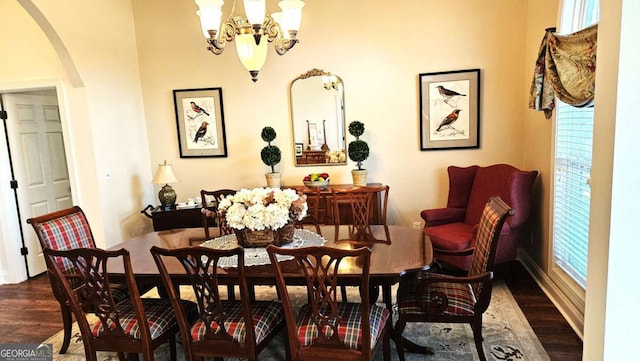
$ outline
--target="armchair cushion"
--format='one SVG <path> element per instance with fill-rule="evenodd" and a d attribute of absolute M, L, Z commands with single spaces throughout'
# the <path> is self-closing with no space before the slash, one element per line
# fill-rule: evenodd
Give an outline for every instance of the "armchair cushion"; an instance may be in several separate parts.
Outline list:
<path fill-rule="evenodd" d="M 429 227 L 428 234 L 434 249 L 442 249 L 454 251 L 461 251 L 471 246 L 472 237 L 474 225 L 472 225 L 460 222 L 456 222 L 437 226 Z"/>

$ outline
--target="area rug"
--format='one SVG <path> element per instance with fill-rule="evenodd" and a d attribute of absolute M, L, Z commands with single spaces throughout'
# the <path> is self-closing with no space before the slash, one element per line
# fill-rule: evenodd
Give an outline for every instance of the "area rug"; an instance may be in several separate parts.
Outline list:
<path fill-rule="evenodd" d="M 503 282 L 495 282 L 489 309 L 484 313 L 483 324 L 484 348 L 487 359 L 498 361 L 513 361 L 520 360 L 541 361 L 550 360 L 509 290 Z M 454 324 L 409 324 L 404 333 L 406 337 L 420 344 L 432 346 L 436 355 L 429 356 L 410 353 L 406 353 L 406 360 L 411 361 L 479 361 L 475 348 L 471 329 L 468 325 Z M 54 360 L 74 361 L 85 359 L 82 341 L 76 324 L 74 324 L 72 342 L 66 354 L 62 355 L 58 354 L 62 342 L 63 332 L 61 331 L 43 342 L 52 343 L 55 351 Z M 259 356 L 260 361 L 285 361 L 284 342 L 284 333 L 274 339 L 270 344 Z M 275 299 L 276 295 L 274 287 L 256 287 L 256 299 Z M 168 345 L 163 345 L 155 351 L 155 360 L 169 360 Z M 305 301 L 304 289 L 300 287 L 294 291 L 293 303 Z M 98 360 L 118 360 L 117 355 L 113 353 L 98 352 Z M 375 361 L 382 361 L 382 346 L 375 356 Z M 358 291 L 350 288 L 348 297 L 353 300 Z M 392 341 L 392 360 L 399 360 Z M 184 360 L 182 349 L 178 345 L 178 360 Z M 154 296 L 153 292 L 144 297 Z"/>

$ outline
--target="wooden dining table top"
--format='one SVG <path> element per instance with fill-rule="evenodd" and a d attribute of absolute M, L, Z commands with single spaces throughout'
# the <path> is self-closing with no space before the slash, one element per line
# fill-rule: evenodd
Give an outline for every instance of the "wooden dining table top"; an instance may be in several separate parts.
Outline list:
<path fill-rule="evenodd" d="M 348 242 L 349 236 L 348 226 L 340 226 L 338 236 L 335 235 L 335 225 L 320 226 L 321 234 L 327 241 L 324 246 L 346 249 L 368 246 L 372 251 L 370 266 L 370 278 L 372 284 L 385 285 L 396 283 L 404 272 L 411 269 L 428 269 L 433 260 L 432 246 L 428 236 L 420 229 L 394 225 L 372 225 L 371 230 L 374 237 L 380 241 L 361 243 Z M 203 228 L 186 228 L 146 233 L 113 246 L 110 250 L 124 248 L 129 251 L 136 279 L 160 282 L 159 272 L 150 252 L 152 246 L 172 249 L 191 246 L 196 246 L 205 240 Z M 248 281 L 253 284 L 274 284 L 275 280 L 271 265 L 245 267 L 245 271 Z M 363 269 L 355 262 L 351 264 L 341 265 L 341 276 L 351 278 L 356 285 Z M 186 273 L 180 264 L 171 258 L 164 261 L 173 279 L 179 280 Z M 219 269 L 218 275 L 221 282 L 235 283 L 236 272 L 234 268 Z M 121 262 L 109 263 L 109 274 L 112 279 L 124 274 Z M 296 280 L 294 275 L 290 274 L 288 278 L 295 284 L 302 284 L 302 278 Z M 211 234 L 219 234 L 216 228 Z"/>

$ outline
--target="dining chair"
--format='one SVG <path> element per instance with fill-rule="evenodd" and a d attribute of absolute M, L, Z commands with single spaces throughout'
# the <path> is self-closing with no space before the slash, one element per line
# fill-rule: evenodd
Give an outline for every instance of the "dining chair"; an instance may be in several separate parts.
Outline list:
<path fill-rule="evenodd" d="M 128 250 L 107 251 L 95 248 L 78 248 L 66 250 L 53 250 L 45 247 L 44 254 L 52 276 L 61 287 L 65 298 L 73 312 L 79 327 L 87 360 L 97 361 L 96 351 L 116 351 L 122 360 L 126 353 L 137 359 L 137 353 L 142 353 L 144 360 L 153 360 L 153 350 L 169 340 L 171 360 L 176 360 L 175 334 L 179 330 L 172 304 L 169 300 L 157 298 L 141 298 L 134 277 L 130 256 Z M 107 271 L 107 263 L 122 261 L 130 298 L 117 302 L 109 285 L 109 275 Z M 181 306 L 187 313 L 195 311 L 195 304 L 188 301 L 181 301 Z M 90 319 L 89 315 L 96 316 Z"/>
<path fill-rule="evenodd" d="M 188 247 L 169 250 L 153 246 L 151 251 L 171 300 L 174 305 L 184 348 L 187 359 L 194 361 L 199 358 L 210 356 L 218 358 L 227 357 L 245 358 L 252 361 L 258 360 L 258 355 L 284 326 L 284 316 L 281 303 L 274 301 L 251 301 L 245 275 L 244 258 L 244 250 L 240 247 L 224 250 L 201 247 Z M 166 266 L 167 261 L 177 261 L 183 266 L 195 296 L 198 308 L 197 317 L 191 320 L 183 308 L 173 280 Z M 224 300 L 220 299 L 218 276 L 218 263 L 221 257 L 237 257 L 238 263 L 237 269 L 240 289 L 240 300 Z M 246 326 L 249 321 L 252 327 Z"/>
<path fill-rule="evenodd" d="M 215 207 L 216 210 L 221 199 L 227 196 L 235 194 L 238 191 L 231 189 L 220 189 L 213 191 L 201 190 L 200 192 L 202 203 L 202 221 L 206 240 L 213 238 L 210 232 L 209 225 L 210 227 L 210 221 L 215 219 L 215 221 L 218 227 L 218 236 L 228 235 L 234 232 L 233 228 L 229 227 L 224 217 L 219 217 L 216 211 L 209 210 L 208 207 Z M 234 285 L 227 285 L 227 297 L 232 300 L 235 299 L 235 289 Z M 208 197 L 212 198 L 211 203 L 207 202 Z M 199 239 L 197 243 L 201 243 Z"/>
<path fill-rule="evenodd" d="M 498 195 L 489 199 L 484 207 L 475 241 L 475 247 L 470 268 L 466 277 L 461 277 L 421 271 L 417 272 L 409 272 L 402 276 L 397 292 L 398 312 L 398 320 L 395 325 L 394 337 L 400 361 L 405 361 L 404 346 L 414 352 L 433 354 L 433 350 L 404 339 L 402 334 L 408 322 L 467 323 L 471 326 L 477 351 L 481 361 L 486 361 L 482 343 L 482 316 L 489 306 L 492 290 L 493 272 L 497 247 L 502 227 L 508 217 L 515 213 Z"/>
<path fill-rule="evenodd" d="M 339 230 L 341 223 L 340 211 L 342 207 L 347 207 L 350 220 L 348 241 L 365 242 L 373 242 L 377 241 L 390 242 L 389 237 L 385 240 L 380 240 L 375 238 L 372 233 L 370 227 L 373 221 L 373 202 L 377 193 L 381 193 L 383 206 L 381 217 L 383 226 L 387 224 L 387 210 L 389 190 L 389 185 L 382 186 L 374 186 L 343 188 L 332 187 L 332 196 L 331 198 L 333 217 L 335 228 L 335 239 L 339 240 Z"/>
<path fill-rule="evenodd" d="M 321 207 L 321 203 L 322 199 L 320 196 L 321 191 L 320 187 L 309 188 L 305 187 L 300 187 L 296 189 L 296 191 L 306 196 L 306 200 L 308 208 L 307 215 L 303 220 L 295 222 L 294 226 L 299 229 L 303 229 L 305 223 L 310 223 L 314 226 L 316 233 L 322 235 L 319 222 L 320 218 L 319 215 L 320 209 L 325 207 Z"/>
<path fill-rule="evenodd" d="M 234 230 L 227 226 L 226 222 L 222 219 L 218 218 L 215 212 L 209 217 L 210 212 L 206 212 L 207 208 L 214 206 L 217 208 L 219 201 L 224 197 L 235 194 L 237 190 L 227 189 L 220 189 L 213 191 L 201 190 L 200 192 L 202 203 L 202 216 L 205 239 L 209 239 L 212 238 L 210 234 L 209 225 L 211 220 L 215 218 L 219 231 L 219 236 L 229 234 Z M 206 199 L 210 197 L 212 198 L 212 202 L 208 203 Z"/>
<path fill-rule="evenodd" d="M 95 241 L 88 220 L 79 206 L 69 208 L 56 211 L 36 217 L 27 219 L 27 223 L 32 225 L 43 250 L 47 248 L 54 250 L 67 250 L 79 248 L 96 248 Z M 65 354 L 71 341 L 72 315 L 71 306 L 64 295 L 61 284 L 57 283 L 48 262 L 47 268 L 52 289 L 54 296 L 60 305 L 64 334 L 60 354 Z M 110 283 L 111 292 L 116 302 L 130 298 L 126 284 Z M 62 259 L 57 259 L 59 266 L 66 272 L 73 272 L 73 267 L 71 263 Z M 140 290 L 144 293 L 154 286 L 140 286 Z M 71 279 L 71 286 L 76 288 L 78 280 Z"/>
<path fill-rule="evenodd" d="M 291 361 L 308 360 L 318 361 L 371 360 L 382 343 L 384 360 L 390 360 L 391 314 L 385 306 L 370 304 L 368 296 L 361 297 L 361 302 L 338 302 L 337 289 L 342 282 L 349 281 L 353 284 L 359 284 L 361 295 L 368 295 L 370 274 L 369 270 L 371 251 L 366 247 L 354 249 L 341 249 L 318 246 L 290 249 L 280 248 L 270 244 L 267 249 L 276 279 L 276 286 L 281 297 L 286 321 L 289 354 Z M 301 273 L 306 281 L 308 303 L 300 308 L 297 314 L 294 314 L 293 306 L 284 277 L 285 273 Z M 348 280 L 340 275 L 341 266 L 356 264 L 362 267 L 362 274 L 355 279 Z M 293 260 L 279 260 L 279 257 L 289 257 Z"/>

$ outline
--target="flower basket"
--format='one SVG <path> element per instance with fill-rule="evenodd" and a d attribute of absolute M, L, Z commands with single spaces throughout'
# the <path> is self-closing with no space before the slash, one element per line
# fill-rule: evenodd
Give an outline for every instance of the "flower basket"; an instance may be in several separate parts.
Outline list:
<path fill-rule="evenodd" d="M 265 247 L 271 244 L 278 246 L 291 243 L 293 241 L 293 237 L 295 230 L 293 224 L 288 224 L 280 229 L 275 231 L 271 229 L 257 230 L 251 230 L 247 228 L 240 230 L 235 230 L 235 234 L 239 245 L 245 248 Z"/>
<path fill-rule="evenodd" d="M 239 245 L 243 247 L 265 247 L 270 244 L 281 245 L 293 242 L 294 229 L 293 224 L 306 216 L 307 210 L 306 196 L 291 189 L 255 188 L 253 189 L 241 189 L 233 195 L 222 198 L 219 203 L 217 211 L 221 224 L 225 224 L 230 228 L 234 229 Z"/>

